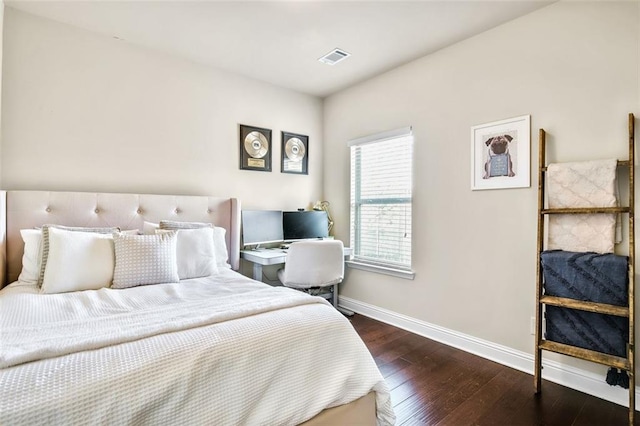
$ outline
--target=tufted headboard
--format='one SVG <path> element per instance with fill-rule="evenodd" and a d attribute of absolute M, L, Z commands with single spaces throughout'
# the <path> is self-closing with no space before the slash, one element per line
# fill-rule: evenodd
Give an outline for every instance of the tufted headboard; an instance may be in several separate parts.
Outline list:
<path fill-rule="evenodd" d="M 58 224 L 70 226 L 108 227 L 119 227 L 123 230 L 135 229 L 142 230 L 143 221 L 156 222 L 167 220 L 208 222 L 226 229 L 226 241 L 229 252 L 229 262 L 234 270 L 239 269 L 240 231 L 240 201 L 234 198 L 221 198 L 201 196 L 130 194 L 75 192 L 28 191 L 0 191 L 0 237 L 0 260 L 5 267 L 0 272 L 0 287 L 16 280 L 21 270 L 23 250 L 24 245 L 19 230 L 49 224 Z"/>

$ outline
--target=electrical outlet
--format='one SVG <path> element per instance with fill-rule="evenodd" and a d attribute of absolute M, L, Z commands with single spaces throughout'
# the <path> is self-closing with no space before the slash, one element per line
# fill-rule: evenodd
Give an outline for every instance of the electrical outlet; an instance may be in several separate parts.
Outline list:
<path fill-rule="evenodd" d="M 536 323 L 536 319 L 535 317 L 531 317 L 530 322 L 530 333 L 531 335 L 535 335 Z"/>
<path fill-rule="evenodd" d="M 536 319 L 535 317 L 531 317 L 530 322 L 530 333 L 531 335 L 535 335 L 536 325 Z M 543 318 L 541 326 L 542 328 L 541 332 L 543 336 L 545 332 L 545 326 L 546 326 L 544 318 Z"/>

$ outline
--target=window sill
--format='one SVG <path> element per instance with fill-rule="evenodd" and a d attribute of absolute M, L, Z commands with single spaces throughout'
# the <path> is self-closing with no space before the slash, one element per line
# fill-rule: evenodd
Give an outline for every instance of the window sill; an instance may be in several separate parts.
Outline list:
<path fill-rule="evenodd" d="M 350 260 L 345 262 L 350 268 L 388 275 L 400 278 L 411 280 L 415 279 L 415 271 L 410 271 L 397 269 L 375 265 Z"/>

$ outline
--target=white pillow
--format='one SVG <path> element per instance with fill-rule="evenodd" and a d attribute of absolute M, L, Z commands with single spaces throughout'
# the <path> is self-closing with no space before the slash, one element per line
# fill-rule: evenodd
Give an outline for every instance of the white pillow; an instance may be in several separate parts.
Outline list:
<path fill-rule="evenodd" d="M 156 230 L 159 229 L 159 224 L 145 221 L 143 223 L 143 232 L 141 232 L 145 235 L 154 235 Z"/>
<path fill-rule="evenodd" d="M 49 224 L 42 225 L 42 239 L 40 257 L 40 270 L 38 280 L 38 285 L 41 287 L 43 283 L 46 266 L 48 261 L 49 247 L 49 229 L 55 228 L 70 231 L 75 231 L 97 233 L 106 234 L 110 235 L 114 232 L 120 231 L 118 227 L 74 227 Z"/>
<path fill-rule="evenodd" d="M 19 282 L 27 284 L 37 284 L 40 271 L 41 261 L 41 255 L 42 233 L 40 229 L 22 229 L 20 233 L 24 242 L 24 251 L 22 261 L 22 269 L 18 279 Z"/>
<path fill-rule="evenodd" d="M 112 288 L 126 288 L 143 285 L 178 282 L 179 278 L 177 270 L 176 253 L 178 234 L 174 231 L 153 235 L 130 235 L 118 233 L 113 234 L 115 250 L 115 267 Z"/>
<path fill-rule="evenodd" d="M 226 233 L 226 229 L 221 227 L 213 227 L 213 239 L 216 258 L 217 268 L 226 268 L 231 269 L 231 265 L 227 262 L 229 257 L 225 239 Z"/>
<path fill-rule="evenodd" d="M 183 229 L 177 230 L 177 246 L 176 256 L 179 279 L 184 279 L 195 278 L 213 275 L 218 273 L 213 240 L 214 230 L 208 226 L 207 228 L 189 229 Z M 156 233 L 172 232 L 168 230 L 157 230 Z"/>
<path fill-rule="evenodd" d="M 50 227 L 48 231 L 49 235 L 49 247 L 41 293 L 57 293 L 73 291 L 97 289 L 110 286 L 112 279 L 115 265 L 113 239 L 112 235 L 92 232 L 71 231 Z"/>
<path fill-rule="evenodd" d="M 196 222 L 181 222 L 177 221 L 161 220 L 159 224 L 159 229 L 170 229 L 174 230 L 189 229 L 206 228 L 210 227 L 214 229 L 213 237 L 217 267 L 231 269 L 231 265 L 227 262 L 229 257 L 225 239 L 226 229 L 221 227 L 217 227 L 210 223 Z M 157 225 L 155 224 L 149 223 L 149 225 Z M 145 227 L 147 224 L 145 221 Z"/>

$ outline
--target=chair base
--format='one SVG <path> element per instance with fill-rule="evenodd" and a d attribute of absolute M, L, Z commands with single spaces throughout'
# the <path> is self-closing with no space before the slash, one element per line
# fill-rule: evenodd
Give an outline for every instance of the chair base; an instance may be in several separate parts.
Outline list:
<path fill-rule="evenodd" d="M 338 284 L 334 284 L 336 285 L 321 287 L 300 288 L 294 287 L 290 287 L 295 289 L 306 293 L 315 296 L 319 296 L 324 298 L 328 301 L 338 310 L 337 298 L 338 300 Z"/>
<path fill-rule="evenodd" d="M 352 317 L 354 314 L 354 312 L 340 307 L 335 308 L 341 313 L 347 317 Z"/>
<path fill-rule="evenodd" d="M 294 289 L 304 292 L 311 295 L 323 297 L 333 305 L 339 312 L 348 317 L 354 316 L 354 312 L 343 308 L 338 306 L 337 299 L 337 294 L 338 284 L 328 287 L 295 288 Z"/>

